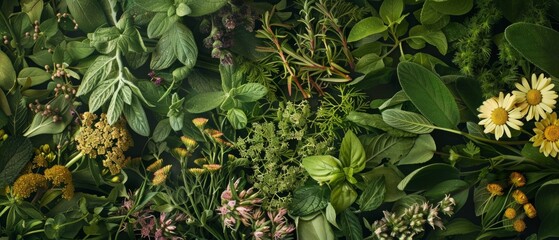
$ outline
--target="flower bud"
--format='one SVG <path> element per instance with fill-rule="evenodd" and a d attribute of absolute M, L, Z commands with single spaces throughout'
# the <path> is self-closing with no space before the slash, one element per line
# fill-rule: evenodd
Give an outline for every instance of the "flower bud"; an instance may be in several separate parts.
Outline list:
<path fill-rule="evenodd" d="M 513 229 L 514 227 L 515 231 L 519 232 L 523 232 L 526 228 L 526 226 L 525 222 L 521 219 L 517 219 L 513 224 Z"/>
<path fill-rule="evenodd" d="M 521 187 L 525 185 L 526 184 L 526 180 L 524 176 L 520 173 L 516 172 L 512 172 L 509 177 L 510 181 L 513 185 L 517 187 Z"/>
<path fill-rule="evenodd" d="M 498 184 L 494 183 L 490 183 L 492 184 L 488 184 L 486 188 L 491 194 L 493 196 L 500 196 L 504 194 L 503 192 L 503 188 Z"/>
<path fill-rule="evenodd" d="M 528 203 L 528 199 L 526 195 L 521 191 L 519 190 L 515 190 L 512 194 L 512 196 L 517 203 L 522 205 Z"/>
<path fill-rule="evenodd" d="M 526 214 L 529 218 L 535 218 L 537 214 L 537 212 L 535 208 L 531 203 L 528 203 L 523 205 L 523 208 Z"/>
<path fill-rule="evenodd" d="M 510 208 L 510 207 L 506 209 L 504 215 L 505 218 L 513 220 L 516 216 L 516 210 L 514 208 Z"/>

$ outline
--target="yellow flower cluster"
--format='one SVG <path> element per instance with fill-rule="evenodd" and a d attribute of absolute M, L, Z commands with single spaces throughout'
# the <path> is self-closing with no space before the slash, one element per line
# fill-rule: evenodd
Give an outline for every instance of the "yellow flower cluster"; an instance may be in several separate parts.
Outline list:
<path fill-rule="evenodd" d="M 40 189 L 44 189 L 47 188 L 47 179 L 43 175 L 35 173 L 28 173 L 22 175 L 18 177 L 14 183 L 12 188 L 13 194 L 16 198 L 25 198 L 29 197 L 32 193 L 36 192 Z"/>
<path fill-rule="evenodd" d="M 79 133 L 76 137 L 76 140 L 78 144 L 78 149 L 93 158 L 100 156 L 104 156 L 103 165 L 109 169 L 112 175 L 117 175 L 130 159 L 130 157 L 126 157 L 124 154 L 133 144 L 132 138 L 129 132 L 126 128 L 126 124 L 123 120 L 119 120 L 112 126 L 108 124 L 106 115 L 104 112 L 98 119 L 97 115 L 86 111 L 82 116 L 82 126 Z"/>
<path fill-rule="evenodd" d="M 44 171 L 44 175 L 46 179 L 50 181 L 54 186 L 60 186 L 64 185 L 62 192 L 62 197 L 65 199 L 71 199 L 74 194 L 74 187 L 70 170 L 64 166 L 60 165 L 54 165 L 54 166 Z"/>
<path fill-rule="evenodd" d="M 161 168 L 156 171 L 155 171 L 153 180 L 152 181 L 153 185 L 157 186 L 163 184 L 166 180 L 171 169 L 172 165 L 166 165 L 166 166 Z"/>
<path fill-rule="evenodd" d="M 50 146 L 49 144 L 45 144 L 38 147 L 40 148 L 35 149 L 35 154 L 33 160 L 33 169 L 40 167 L 47 167 L 49 162 L 52 162 L 56 157 L 56 155 L 51 151 Z"/>
<path fill-rule="evenodd" d="M 522 78 L 522 84 L 516 83 L 516 90 L 506 94 L 501 92 L 498 97 L 494 97 L 485 101 L 477 110 L 481 113 L 477 116 L 482 120 L 478 123 L 484 126 L 484 133 L 494 133 L 497 140 L 504 135 L 510 138 L 512 135 L 509 128 L 519 130 L 524 124 L 520 119 L 524 118 L 528 121 L 534 119 L 538 121 L 542 119 L 536 126 L 534 130 L 536 135 L 530 140 L 534 142 L 534 146 L 540 146 L 540 151 L 547 155 L 555 156 L 559 150 L 559 128 L 556 115 L 552 114 L 558 96 L 556 92 L 552 90 L 554 86 L 551 82 L 551 78 L 546 78 L 543 74 L 537 75 L 532 73 L 531 81 L 531 85 L 526 78 Z"/>

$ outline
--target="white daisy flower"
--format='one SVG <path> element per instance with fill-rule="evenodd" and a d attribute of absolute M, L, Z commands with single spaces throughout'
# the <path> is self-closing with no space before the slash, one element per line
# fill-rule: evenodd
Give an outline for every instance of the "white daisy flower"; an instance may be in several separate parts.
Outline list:
<path fill-rule="evenodd" d="M 532 129 L 535 133 L 535 135 L 529 140 L 533 142 L 533 147 L 539 147 L 540 152 L 547 156 L 552 155 L 550 156 L 556 157 L 559 150 L 559 122 L 557 118 L 557 115 L 554 111 L 552 114 L 548 114 L 547 118 L 543 119 L 539 122 L 534 123 L 536 128 Z"/>
<path fill-rule="evenodd" d="M 520 109 L 515 106 L 516 102 L 516 98 L 510 94 L 504 95 L 501 91 L 498 97 L 494 97 L 483 102 L 483 104 L 477 109 L 480 113 L 478 116 L 481 120 L 478 125 L 483 125 L 485 129 L 484 133 L 494 133 L 497 140 L 502 137 L 504 132 L 510 139 L 511 135 L 509 127 L 518 130 L 523 124 L 520 120 L 523 116 Z"/>
<path fill-rule="evenodd" d="M 544 77 L 544 74 L 540 74 L 537 78 L 536 74 L 532 74 L 531 81 L 531 87 L 526 78 L 522 77 L 522 84 L 516 83 L 516 88 L 520 91 L 514 91 L 512 92 L 516 97 L 523 115 L 526 115 L 526 120 L 534 119 L 538 122 L 540 118 L 545 119 L 548 113 L 551 113 L 555 107 L 556 99 L 558 96 L 556 92 L 552 90 L 555 85 L 551 83 L 551 79 Z"/>

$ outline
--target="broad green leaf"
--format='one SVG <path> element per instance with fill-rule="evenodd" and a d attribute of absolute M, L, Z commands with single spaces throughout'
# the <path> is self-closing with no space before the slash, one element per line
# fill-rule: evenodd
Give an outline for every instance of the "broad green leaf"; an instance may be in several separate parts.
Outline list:
<path fill-rule="evenodd" d="M 212 109 L 216 108 L 221 105 L 221 103 L 225 100 L 226 96 L 223 92 L 210 92 L 206 93 L 200 93 L 193 96 L 185 102 L 187 112 L 188 111 L 191 113 L 201 113 L 212 110 Z"/>
<path fill-rule="evenodd" d="M 158 12 L 167 12 L 167 10 L 171 7 L 173 7 L 173 1 L 169 0 L 156 0 L 158 1 L 150 0 L 135 0 L 134 3 L 139 6 L 143 9 L 147 11 Z"/>
<path fill-rule="evenodd" d="M 543 239 L 553 237 L 559 237 L 559 228 L 557 228 L 557 221 L 559 221 L 559 205 L 556 204 L 559 199 L 559 179 L 554 179 L 544 183 L 538 190 L 536 194 L 536 200 L 535 205 L 539 217 L 537 218 L 541 219 L 541 224 L 539 228 L 538 235 L 539 239 Z"/>
<path fill-rule="evenodd" d="M 16 136 L 11 136 L 3 142 L 0 146 L 0 159 L 3 159 L 0 162 L 0 188 L 3 189 L 7 185 L 11 184 L 19 174 L 24 167 L 31 158 L 33 154 L 33 147 L 30 140 L 24 137 L 19 136 L 15 135 Z"/>
<path fill-rule="evenodd" d="M 432 5 L 433 1 L 426 0 L 428 1 L 425 1 L 420 14 L 420 22 L 425 25 L 434 24 L 438 22 L 445 14 L 443 14 L 437 11 Z"/>
<path fill-rule="evenodd" d="M 332 204 L 328 204 L 325 210 L 325 214 L 326 218 L 329 223 L 337 228 L 339 228 L 339 227 L 336 221 L 336 212 Z"/>
<path fill-rule="evenodd" d="M 462 100 L 462 102 L 468 109 L 472 114 L 477 115 L 479 106 L 481 106 L 484 100 L 482 93 L 481 87 L 480 86 L 480 82 L 471 78 L 461 77 L 456 80 L 455 85 L 455 89 L 458 94 Z"/>
<path fill-rule="evenodd" d="M 417 137 L 413 146 L 407 155 L 398 162 L 398 165 L 414 164 L 418 164 L 426 162 L 430 160 L 433 156 L 436 149 L 436 145 L 434 140 L 430 134 L 422 134 Z"/>
<path fill-rule="evenodd" d="M 177 16 L 182 17 L 190 14 L 192 11 L 189 6 L 183 3 L 181 3 L 177 6 L 176 11 L 176 15 L 179 15 Z"/>
<path fill-rule="evenodd" d="M 12 62 L 8 56 L 2 51 L 0 51 L 0 62 L 3 64 L 0 64 L 0 88 L 5 90 L 9 90 L 14 84 L 16 81 L 16 73 L 12 64 Z"/>
<path fill-rule="evenodd" d="M 321 183 L 327 182 L 328 183 L 334 183 L 345 178 L 345 174 L 343 170 L 342 163 L 337 159 L 331 156 L 327 155 L 319 155 L 317 156 L 312 156 L 303 158 L 302 164 L 305 169 L 313 179 Z"/>
<path fill-rule="evenodd" d="M 289 211 L 291 215 L 298 216 L 305 216 L 314 213 L 323 209 L 328 205 L 328 197 L 330 193 L 329 189 L 326 185 L 321 186 L 317 185 L 311 185 L 307 186 L 304 186 L 295 190 L 293 193 L 293 197 L 291 202 L 288 206 Z"/>
<path fill-rule="evenodd" d="M 339 159 L 342 163 L 342 167 L 348 167 L 352 168 L 354 173 L 358 173 L 362 171 L 365 167 L 365 163 L 366 159 L 365 151 L 360 141 L 354 133 L 350 130 L 346 132 L 341 144 L 340 151 Z"/>
<path fill-rule="evenodd" d="M 394 128 L 387 124 L 382 120 L 382 116 L 379 114 L 373 114 L 351 111 L 346 117 L 346 119 L 359 125 L 363 127 L 370 127 L 382 130 L 393 136 L 398 137 L 413 137 L 417 135 L 412 133 L 411 133 Z"/>
<path fill-rule="evenodd" d="M 94 112 L 96 111 L 106 103 L 113 95 L 116 91 L 115 87 L 114 82 L 117 79 L 111 79 L 105 83 L 101 84 L 98 88 L 93 91 L 89 99 L 89 111 Z"/>
<path fill-rule="evenodd" d="M 453 195 L 459 191 L 468 190 L 470 186 L 466 181 L 458 179 L 452 179 L 450 180 L 443 181 L 434 185 L 427 189 L 423 195 L 427 198 L 433 201 L 438 201 L 448 194 Z"/>
<path fill-rule="evenodd" d="M 162 87 L 158 87 L 154 85 L 151 81 L 145 81 L 139 81 L 136 83 L 139 91 L 144 95 L 147 101 L 153 103 L 154 107 L 150 107 L 148 108 L 161 116 L 166 116 L 169 110 L 171 103 L 171 98 L 169 94 L 160 101 L 158 101 L 161 96 L 166 92 Z"/>
<path fill-rule="evenodd" d="M 107 112 L 107 122 L 111 125 L 112 125 L 117 122 L 117 121 L 120 117 L 123 111 L 124 105 L 124 101 L 122 97 L 121 87 L 115 93 L 111 95 L 111 99 Z"/>
<path fill-rule="evenodd" d="M 386 189 L 383 177 L 376 177 L 371 181 L 366 183 L 366 186 L 359 198 L 357 202 L 361 211 L 372 211 L 378 208 L 383 202 Z"/>
<path fill-rule="evenodd" d="M 227 111 L 227 118 L 231 124 L 235 129 L 242 129 L 246 127 L 247 123 L 247 118 L 243 110 L 237 108 L 233 108 Z"/>
<path fill-rule="evenodd" d="M 379 14 L 382 19 L 386 24 L 390 24 L 397 21 L 401 16 L 403 11 L 404 5 L 404 4 L 403 0 L 386 0 L 384 1 L 383 1 L 380 7 Z"/>
<path fill-rule="evenodd" d="M 363 238 L 363 231 L 361 222 L 357 216 L 354 212 L 346 208 L 346 210 L 340 213 L 339 216 L 339 222 L 338 220 L 339 225 L 347 240 L 362 240 Z"/>
<path fill-rule="evenodd" d="M 76 41 L 71 41 L 67 43 L 66 52 L 74 61 L 76 60 L 80 60 L 87 57 L 92 54 L 95 50 L 94 48 L 93 48 L 87 43 Z"/>
<path fill-rule="evenodd" d="M 481 227 L 473 223 L 469 220 L 464 218 L 456 218 L 445 224 L 446 229 L 444 231 L 440 231 L 440 232 L 439 236 L 444 237 L 458 235 L 462 235 L 481 231 Z"/>
<path fill-rule="evenodd" d="M 355 70 L 357 72 L 365 74 L 365 75 L 376 71 L 381 69 L 385 67 L 383 60 L 380 56 L 375 53 L 369 53 L 371 54 L 367 54 L 360 58 L 356 65 Z"/>
<path fill-rule="evenodd" d="M 144 110 L 140 102 L 136 96 L 132 96 L 132 104 L 128 106 L 125 106 L 123 112 L 128 124 L 134 132 L 146 137 L 150 135 L 150 129 L 148 120 Z"/>
<path fill-rule="evenodd" d="M 557 64 L 559 61 L 559 49 L 556 42 L 559 37 L 559 33 L 553 29 L 539 25 L 528 23 L 516 23 L 509 26 L 505 30 L 505 38 L 522 56 L 532 63 L 553 76 L 559 76 L 559 68 L 557 68 Z"/>
<path fill-rule="evenodd" d="M 430 2 L 430 6 L 438 12 L 445 14 L 452 15 L 462 15 L 467 13 L 472 9 L 473 5 L 473 0 L 451 0 L 441 1 L 425 0 Z"/>
<path fill-rule="evenodd" d="M 70 103 L 66 101 L 63 95 L 59 95 L 49 103 L 52 108 L 56 108 L 60 109 L 61 117 L 63 119 L 54 122 L 52 116 L 46 116 L 46 117 L 41 114 L 35 114 L 34 118 L 28 128 L 22 136 L 31 137 L 42 134 L 56 134 L 61 133 L 72 120 L 72 116 L 69 110 L 68 111 Z"/>
<path fill-rule="evenodd" d="M 303 217 L 299 217 L 295 220 L 296 222 L 297 239 L 304 240 L 318 240 L 316 239 L 325 240 L 332 240 L 336 239 L 332 228 L 326 218 L 322 212 L 309 216 Z"/>
<path fill-rule="evenodd" d="M 99 1 L 83 0 L 67 0 L 66 3 L 71 14 L 74 19 L 78 24 L 79 29 L 86 33 L 95 31 L 99 27 L 108 23 L 107 22 L 103 9 Z"/>
<path fill-rule="evenodd" d="M 27 13 L 27 14 L 32 22 L 40 20 L 41 14 L 43 10 L 43 4 L 44 4 L 42 0 L 22 0 L 20 4 L 23 12 Z"/>
<path fill-rule="evenodd" d="M 11 108 L 7 98 L 5 94 L 1 89 L 0 91 L 0 109 L 5 115 L 6 116 L 11 116 L 12 114 Z M 3 122 L 2 117 L 3 117 L 0 113 L 0 129 L 3 128 L 6 123 L 7 122 Z"/>
<path fill-rule="evenodd" d="M 30 80 L 30 85 L 27 87 L 38 85 L 42 83 L 51 79 L 51 74 L 47 73 L 44 69 L 42 69 L 35 67 L 28 67 L 23 69 L 19 72 L 17 79 L 18 83 L 18 84 L 22 86 L 26 86 L 26 83 L 29 77 Z"/>
<path fill-rule="evenodd" d="M 102 55 L 96 58 L 94 62 L 89 66 L 84 76 L 76 94 L 78 96 L 84 95 L 88 93 L 97 87 L 99 80 L 103 79 L 107 76 L 111 69 L 112 61 L 113 63 L 114 58 L 107 56 Z"/>
<path fill-rule="evenodd" d="M 345 181 L 335 185 L 332 190 L 330 197 L 330 202 L 335 209 L 337 213 L 340 213 L 347 209 L 354 203 L 357 198 L 357 193 L 349 182 Z"/>
<path fill-rule="evenodd" d="M 350 42 L 354 42 L 362 39 L 368 36 L 386 31 L 388 28 L 379 17 L 369 17 L 364 19 L 363 19 L 354 25 L 349 34 L 347 41 Z"/>
<path fill-rule="evenodd" d="M 434 185 L 440 182 L 447 180 L 455 179 L 459 179 L 459 170 L 447 164 L 441 163 L 435 163 L 419 168 L 412 172 L 403 179 L 398 185 L 398 189 L 402 190 L 411 191 L 416 191 L 425 190 L 430 188 Z"/>
<path fill-rule="evenodd" d="M 175 15 L 169 17 L 166 13 L 161 12 L 156 14 L 155 15 L 148 25 L 147 32 L 149 38 L 156 38 L 161 36 L 169 32 L 171 27 L 179 20 L 179 17 Z"/>
<path fill-rule="evenodd" d="M 166 46 L 172 48 L 178 60 L 186 66 L 193 68 L 197 59 L 198 53 L 198 49 L 196 45 L 196 42 L 192 33 L 186 26 L 180 23 L 176 23 L 171 26 L 169 30 L 169 34 L 171 39 L 171 46 Z"/>
<path fill-rule="evenodd" d="M 403 90 L 399 90 L 401 91 L 396 92 L 393 96 L 378 107 L 379 110 L 383 110 L 390 107 L 409 101 L 409 98 Z"/>
<path fill-rule="evenodd" d="M 387 159 L 391 163 L 396 163 L 409 152 L 412 147 L 414 142 L 413 138 L 403 138 L 397 137 L 387 134 L 382 134 L 373 137 L 364 141 L 364 143 L 367 159 L 367 166 L 373 167 L 379 165 L 383 160 Z"/>
<path fill-rule="evenodd" d="M 392 213 L 393 211 L 396 215 L 400 215 L 403 214 L 406 209 L 416 204 L 420 205 L 428 201 L 427 200 L 426 198 L 420 195 L 414 194 L 410 194 L 403 197 L 393 204 L 392 209 Z"/>
<path fill-rule="evenodd" d="M 266 95 L 267 93 L 267 88 L 263 85 L 259 83 L 247 83 L 235 88 L 234 93 L 235 93 L 233 97 L 242 102 L 254 102 L 260 99 Z"/>
<path fill-rule="evenodd" d="M 169 119 L 164 119 L 160 121 L 159 122 L 156 126 L 153 133 L 152 140 L 156 142 L 161 142 L 165 140 L 169 135 L 172 129 L 169 123 Z"/>
<path fill-rule="evenodd" d="M 446 37 L 442 31 L 431 31 L 421 25 L 417 25 L 417 26 L 412 27 L 409 32 L 409 36 L 412 37 L 418 37 L 430 44 L 436 47 L 441 54 L 445 55 L 448 49 L 448 44 L 446 38 Z"/>
<path fill-rule="evenodd" d="M 447 67 L 449 66 L 446 63 L 439 59 L 429 54 L 423 53 L 419 52 L 421 53 L 417 53 L 413 56 L 412 61 L 419 64 L 432 71 L 436 71 L 435 70 L 436 65 L 439 65 Z"/>
<path fill-rule="evenodd" d="M 202 1 L 198 0 L 187 0 L 186 3 L 191 10 L 191 12 L 188 16 L 196 17 L 209 14 L 214 12 L 218 10 L 224 6 L 229 1 L 225 0 L 206 0 Z"/>
<path fill-rule="evenodd" d="M 455 129 L 460 119 L 460 115 L 458 107 L 453 96 L 448 89 L 436 74 L 416 63 L 405 62 L 401 62 L 398 66 L 397 70 L 400 83 L 406 94 L 421 113 L 437 126 L 446 128 Z"/>
<path fill-rule="evenodd" d="M 382 117 L 385 122 L 389 125 L 395 128 L 409 132 L 419 134 L 426 134 L 432 132 L 434 126 L 423 116 L 419 114 L 396 109 L 388 109 L 382 112 Z"/>
<path fill-rule="evenodd" d="M 407 194 L 403 191 L 398 189 L 397 186 L 405 176 L 394 166 L 390 167 L 379 166 L 381 167 L 377 167 L 370 171 L 362 174 L 361 175 L 365 183 L 368 183 L 376 179 L 380 178 L 384 179 L 385 190 L 384 197 L 384 202 L 393 202 L 398 200 Z"/>

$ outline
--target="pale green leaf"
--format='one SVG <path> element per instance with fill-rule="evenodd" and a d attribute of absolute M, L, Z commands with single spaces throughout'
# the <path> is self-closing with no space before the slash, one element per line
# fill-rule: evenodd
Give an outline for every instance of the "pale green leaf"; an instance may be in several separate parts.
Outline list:
<path fill-rule="evenodd" d="M 84 95 L 88 93 L 97 87 L 97 83 L 101 80 L 104 80 L 110 71 L 114 58 L 112 57 L 102 55 L 97 57 L 93 63 L 89 66 L 80 85 L 76 94 L 78 96 Z"/>
<path fill-rule="evenodd" d="M 388 28 L 379 17 L 369 17 L 364 19 L 363 19 L 354 25 L 349 34 L 347 41 L 352 42 L 360 40 L 368 36 L 386 31 Z"/>
<path fill-rule="evenodd" d="M 417 137 L 414 144 L 409 153 L 398 162 L 398 165 L 415 164 L 423 163 L 429 161 L 433 156 L 436 150 L 436 145 L 434 140 L 431 135 L 427 134 L 422 134 Z"/>
<path fill-rule="evenodd" d="M 246 127 L 248 121 L 246 116 L 243 110 L 237 108 L 233 108 L 227 111 L 227 118 L 231 124 L 235 129 L 242 129 Z"/>
<path fill-rule="evenodd" d="M 191 16 L 196 17 L 209 14 L 214 12 L 218 10 L 224 6 L 229 1 L 225 0 L 206 0 L 202 1 L 198 0 L 187 0 L 186 3 L 190 8 L 192 12 L 188 15 Z"/>
<path fill-rule="evenodd" d="M 193 96 L 185 102 L 186 110 L 192 113 L 200 113 L 204 112 L 209 111 L 221 105 L 224 100 L 225 100 L 226 96 L 223 92 L 210 92 L 206 93 L 200 93 Z"/>
<path fill-rule="evenodd" d="M 337 159 L 331 156 L 327 155 L 321 155 L 317 156 L 312 156 L 303 158 L 302 165 L 312 178 L 319 182 L 325 182 L 332 183 L 344 178 L 344 173 L 342 163 Z"/>
<path fill-rule="evenodd" d="M 349 167 L 353 169 L 354 173 L 358 173 L 362 171 L 365 167 L 365 163 L 366 159 L 365 151 L 360 141 L 354 133 L 350 130 L 346 132 L 341 144 L 339 160 L 341 161 L 343 167 Z"/>
<path fill-rule="evenodd" d="M 2 51 L 0 51 L 0 62 L 3 64 L 0 64 L 0 88 L 6 90 L 8 90 L 13 86 L 16 81 L 16 73 L 12 64 L 12 62 L 10 58 Z"/>
<path fill-rule="evenodd" d="M 235 89 L 234 94 L 235 92 L 234 98 L 242 102 L 254 102 L 260 99 L 266 95 L 268 90 L 265 86 L 259 83 L 247 83 L 242 85 Z"/>
<path fill-rule="evenodd" d="M 169 34 L 171 39 L 171 46 L 164 46 L 167 47 L 171 47 L 173 50 L 178 60 L 186 66 L 192 68 L 195 64 L 197 59 L 198 53 L 198 48 L 197 48 L 193 33 L 184 25 L 180 23 L 176 23 L 171 26 L 169 30 Z"/>
<path fill-rule="evenodd" d="M 417 134 L 424 134 L 429 133 L 433 131 L 434 127 L 425 117 L 419 114 L 396 109 L 388 109 L 382 112 L 382 117 L 385 122 L 389 125 L 395 128 L 409 132 Z"/>
<path fill-rule="evenodd" d="M 132 104 L 128 106 L 125 106 L 123 112 L 128 124 L 134 132 L 146 137 L 150 135 L 150 129 L 148 120 L 144 110 L 140 102 L 136 96 L 133 96 L 132 100 Z"/>
<path fill-rule="evenodd" d="M 42 83 L 51 79 L 51 74 L 47 73 L 44 69 L 42 69 L 35 67 L 26 67 L 28 68 L 23 68 L 19 73 L 17 79 L 18 84 L 22 86 L 26 86 L 26 83 L 29 77 L 30 80 L 30 85 L 26 87 L 28 87 L 38 85 Z"/>

